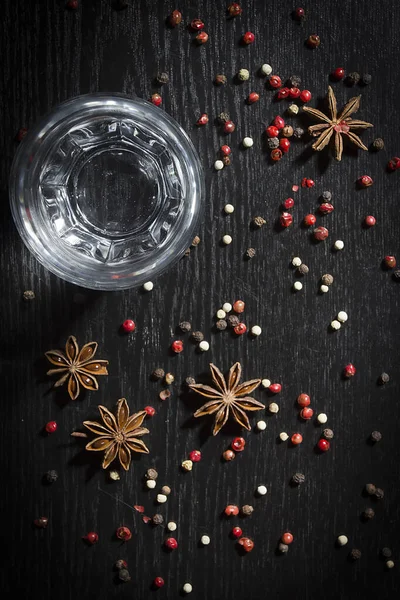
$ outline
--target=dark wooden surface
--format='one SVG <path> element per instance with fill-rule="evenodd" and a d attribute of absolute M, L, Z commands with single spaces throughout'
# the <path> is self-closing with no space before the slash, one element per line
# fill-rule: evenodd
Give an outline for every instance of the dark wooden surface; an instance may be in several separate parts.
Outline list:
<path fill-rule="evenodd" d="M 193 583 L 192 598 L 215 600 L 233 598 L 308 599 L 397 598 L 399 593 L 399 384 L 399 286 L 380 266 L 383 255 L 399 253 L 398 175 L 385 172 L 387 159 L 399 152 L 398 90 L 399 2 L 331 1 L 306 3 L 308 19 L 302 26 L 291 19 L 291 0 L 243 1 L 243 17 L 227 21 L 224 2 L 181 2 L 185 24 L 198 15 L 205 20 L 210 42 L 198 49 L 184 25 L 172 31 L 165 26 L 165 17 L 175 7 L 171 2 L 137 1 L 125 12 L 115 12 L 108 1 L 83 1 L 77 14 L 65 10 L 63 1 L 28 2 L 17 0 L 3 3 L 1 33 L 1 180 L 2 202 L 1 255 L 2 445 L 3 529 L 8 557 L 3 566 L 2 598 L 87 599 L 178 597 L 185 581 Z M 8 209 L 8 174 L 16 145 L 13 138 L 19 127 L 28 126 L 60 101 L 93 90 L 123 92 L 149 98 L 154 75 L 164 69 L 171 82 L 163 91 L 164 107 L 189 132 L 206 170 L 207 193 L 204 218 L 199 228 L 201 245 L 156 281 L 153 292 L 100 293 L 79 289 L 51 276 L 28 254 L 17 234 Z M 277 104 L 256 71 L 266 61 L 283 77 L 299 74 L 317 103 L 326 93 L 329 72 L 337 66 L 372 74 L 373 83 L 364 89 L 359 116 L 376 126 L 362 135 L 367 144 L 382 135 L 388 148 L 379 154 L 346 152 L 341 164 L 309 152 L 304 142 L 294 143 L 291 151 L 278 165 L 270 166 L 262 135 L 264 125 L 287 105 Z M 190 417 L 201 401 L 180 392 L 184 377 L 205 378 L 210 360 L 226 370 L 239 359 L 247 379 L 259 376 L 283 383 L 279 415 L 255 414 L 251 423 L 265 417 L 268 429 L 262 433 L 246 432 L 247 450 L 232 463 L 221 463 L 220 456 L 237 430 L 229 428 L 214 439 L 210 435 L 212 418 L 196 422 Z M 130 472 L 112 485 L 99 467 L 99 457 L 88 454 L 68 435 L 86 419 L 96 418 L 99 403 L 111 407 L 124 395 L 133 410 L 152 403 L 158 414 L 149 422 L 151 454 L 134 461 Z M 109 377 L 100 379 L 100 390 L 69 403 L 65 390 L 55 393 L 45 375 L 44 351 L 62 346 L 70 333 L 81 343 L 98 340 L 100 357 L 110 359 Z M 160 485 L 169 484 L 173 493 L 159 512 L 178 523 L 179 550 L 170 555 L 163 551 L 164 529 L 146 526 L 130 506 L 142 503 L 150 516 L 157 511 L 154 492 L 144 491 L 142 477 L 149 466 L 158 468 Z M 212 332 L 213 316 L 223 301 L 245 300 L 247 325 L 260 324 L 264 333 L 257 340 Z M 233 149 L 233 166 L 217 174 L 211 168 L 223 138 L 212 122 L 201 130 L 192 126 L 203 110 L 214 116 L 228 109 L 238 128 L 228 140 Z M 330 453 L 319 456 L 313 451 L 321 429 L 298 421 L 295 398 L 302 391 L 310 393 L 315 412 L 326 412 L 335 435 Z M 318 220 L 330 229 L 329 241 L 315 246 L 299 223 L 305 214 L 316 209 L 320 192 L 331 189 L 336 212 Z M 204 332 L 212 348 L 200 356 L 188 341 L 181 356 L 171 357 L 167 352 L 178 322 L 184 318 Z M 275 228 L 280 203 L 303 176 L 314 178 L 316 187 L 296 193 L 295 226 L 280 233 Z M 176 373 L 172 397 L 163 404 L 158 400 L 159 385 L 148 380 L 156 365 Z M 256 541 L 253 553 L 240 557 L 228 533 L 235 522 Z M 253 504 L 256 510 L 249 520 L 227 522 L 219 516 L 227 503 Z M 288 263 L 297 254 L 311 267 L 301 294 L 290 293 L 295 276 Z M 133 580 L 127 585 L 115 584 L 114 560 L 126 558 Z M 202 449 L 204 459 L 187 475 L 178 466 L 193 447 Z M 276 441 L 280 431 L 302 431 L 304 443 L 296 449 Z M 385 489 L 385 499 L 377 504 L 362 496 L 363 485 L 369 481 Z M 283 530 L 292 529 L 295 539 L 287 557 L 274 554 Z M 347 310 L 350 320 L 334 335 L 327 328 L 339 310 Z M 112 537 L 120 524 L 133 528 L 134 538 L 123 546 Z M 378 555 L 382 546 L 391 546 L 396 566 L 388 573 Z M 128 338 L 118 335 L 119 324 L 127 317 L 134 317 L 138 330 Z M 318 295 L 319 277 L 329 271 L 336 279 L 328 295 Z M 365 172 L 375 179 L 374 187 L 357 192 L 354 181 Z M 341 82 L 334 85 L 340 106 L 355 93 Z M 303 44 L 310 32 L 321 35 L 321 48 L 311 52 Z M 88 548 L 80 538 L 91 529 L 100 533 L 99 545 Z M 231 80 L 239 68 L 250 68 L 251 80 L 239 86 Z M 342 381 L 340 371 L 350 361 L 359 369 L 354 380 Z M 290 488 L 289 479 L 296 470 L 306 474 L 306 483 L 299 489 Z M 259 213 L 269 221 L 261 231 L 250 231 L 250 219 Z M 48 530 L 33 530 L 31 521 L 42 514 L 50 518 Z M 60 479 L 52 486 L 42 485 L 42 474 L 56 468 Z M 248 29 L 258 38 L 252 47 L 241 47 L 237 42 Z M 46 438 L 40 434 L 44 423 L 57 420 L 58 432 Z M 359 520 L 362 509 L 373 505 L 377 517 L 367 524 Z M 250 90 L 260 91 L 261 101 L 250 108 L 243 101 Z M 365 215 L 375 214 L 378 226 L 368 231 L 360 226 Z M 211 82 L 218 71 L 229 78 L 228 86 L 216 89 Z M 373 429 L 382 431 L 382 442 L 372 448 L 366 440 Z M 238 147 L 243 136 L 254 136 L 254 147 L 246 153 Z M 167 585 L 157 593 L 150 589 L 154 576 L 164 576 Z M 352 547 L 362 550 L 362 558 L 353 565 L 346 556 Z M 382 370 L 390 373 L 391 382 L 384 388 L 375 383 Z M 335 537 L 344 531 L 350 545 L 336 550 Z M 345 251 L 335 254 L 330 250 L 334 239 L 344 239 Z M 249 245 L 258 251 L 253 261 L 245 262 L 242 255 Z M 268 487 L 267 497 L 254 499 L 254 490 L 261 483 Z M 233 245 L 222 248 L 219 242 L 224 232 L 233 235 Z M 23 304 L 22 292 L 33 288 L 37 300 Z M 205 532 L 211 536 L 211 546 L 199 549 L 198 541 Z M 227 200 L 236 206 L 232 217 L 221 214 Z M 254 396 L 269 403 L 267 395 L 259 389 Z"/>

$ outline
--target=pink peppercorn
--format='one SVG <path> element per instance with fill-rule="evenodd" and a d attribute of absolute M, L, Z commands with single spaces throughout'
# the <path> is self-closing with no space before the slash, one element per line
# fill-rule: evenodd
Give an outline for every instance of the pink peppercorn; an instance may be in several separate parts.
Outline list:
<path fill-rule="evenodd" d="M 296 87 L 293 87 L 289 89 L 289 97 L 293 99 L 299 98 L 300 94 L 301 94 L 301 90 L 300 89 Z"/>
<path fill-rule="evenodd" d="M 240 16 L 242 12 L 242 9 L 239 3 L 231 3 L 228 7 L 228 12 L 231 17 L 233 17 Z"/>
<path fill-rule="evenodd" d="M 282 152 L 286 153 L 289 151 L 290 147 L 290 141 L 286 138 L 281 138 L 279 144 L 279 148 L 280 148 Z"/>
<path fill-rule="evenodd" d="M 322 203 L 319 207 L 319 212 L 322 214 L 329 214 L 333 212 L 334 210 L 334 206 L 330 203 Z"/>
<path fill-rule="evenodd" d="M 291 438 L 291 443 L 294 445 L 298 445 L 302 443 L 303 439 L 302 435 L 299 433 L 294 433 Z"/>
<path fill-rule="evenodd" d="M 236 516 L 239 514 L 239 510 L 238 506 L 234 505 L 227 505 L 225 509 L 224 510 L 225 515 L 228 516 Z"/>
<path fill-rule="evenodd" d="M 313 234 L 315 239 L 319 241 L 325 240 L 329 235 L 329 232 L 327 228 L 323 227 L 318 227 L 314 230 Z"/>
<path fill-rule="evenodd" d="M 245 308 L 245 302 L 241 300 L 236 300 L 233 305 L 233 311 L 239 314 L 244 312 Z"/>
<path fill-rule="evenodd" d="M 330 448 L 330 442 L 327 440 L 322 438 L 322 439 L 319 440 L 317 444 L 318 449 L 322 452 L 327 452 Z"/>
<path fill-rule="evenodd" d="M 287 211 L 288 210 L 294 207 L 295 201 L 294 203 L 294 199 L 290 198 L 288 198 L 282 203 L 283 209 L 284 207 Z"/>
<path fill-rule="evenodd" d="M 203 113 L 199 118 L 196 123 L 197 126 L 202 126 L 206 125 L 209 121 L 209 118 L 207 114 L 205 113 Z"/>
<path fill-rule="evenodd" d="M 271 75 L 269 79 L 269 83 L 272 88 L 275 89 L 279 88 L 282 86 L 282 82 L 280 77 L 276 75 Z"/>
<path fill-rule="evenodd" d="M 151 406 L 146 406 L 144 409 L 148 417 L 152 417 L 156 414 L 156 410 Z"/>
<path fill-rule="evenodd" d="M 345 72 L 344 68 L 340 67 L 338 67 L 333 71 L 332 76 L 334 79 L 339 80 L 343 79 Z"/>
<path fill-rule="evenodd" d="M 271 138 L 278 137 L 279 133 L 279 128 L 274 125 L 273 125 L 266 128 L 266 133 L 269 138 Z"/>
<path fill-rule="evenodd" d="M 166 547 L 170 550 L 174 550 L 178 548 L 178 543 L 176 539 L 172 537 L 167 537 L 169 538 L 166 538 L 164 543 Z"/>
<path fill-rule="evenodd" d="M 306 188 L 311 188 L 315 186 L 315 182 L 311 179 L 307 178 L 303 178 L 301 184 L 301 185 L 303 188 L 308 187 Z"/>
<path fill-rule="evenodd" d="M 307 90 L 304 90 L 300 92 L 299 99 L 304 103 L 306 103 L 310 101 L 312 97 L 311 92 Z"/>
<path fill-rule="evenodd" d="M 171 27 L 175 27 L 175 26 L 180 24 L 182 20 L 182 15 L 180 11 L 176 10 L 174 10 L 170 15 L 168 20 Z"/>
<path fill-rule="evenodd" d="M 54 433 L 57 429 L 57 425 L 56 421 L 49 421 L 45 426 L 45 431 L 50 434 L 50 433 Z"/>
<path fill-rule="evenodd" d="M 250 33 L 249 31 L 245 33 L 242 38 L 243 43 L 247 45 L 254 43 L 255 39 L 255 35 L 251 32 Z"/>
<path fill-rule="evenodd" d="M 238 544 L 242 547 L 245 552 L 250 552 L 253 550 L 254 546 L 254 541 L 247 537 L 242 537 L 238 540 Z"/>
<path fill-rule="evenodd" d="M 276 162 L 280 160 L 282 160 L 281 159 L 283 155 L 282 151 L 278 148 L 276 148 L 271 151 L 270 156 L 272 161 Z"/>
<path fill-rule="evenodd" d="M 163 578 L 161 577 L 156 577 L 153 582 L 154 586 L 158 588 L 159 588 L 163 587 L 165 583 Z"/>
<path fill-rule="evenodd" d="M 132 538 L 132 534 L 129 528 L 122 526 L 123 527 L 119 527 L 116 531 L 116 537 L 121 540 L 126 541 L 130 540 Z"/>
<path fill-rule="evenodd" d="M 234 333 L 237 335 L 241 335 L 245 334 L 247 330 L 247 325 L 246 327 L 245 323 L 238 323 L 234 328 Z"/>
<path fill-rule="evenodd" d="M 283 118 L 279 115 L 278 115 L 274 118 L 273 122 L 273 126 L 279 130 L 283 129 L 285 125 L 285 122 Z"/>
<path fill-rule="evenodd" d="M 156 106 L 160 106 L 162 103 L 162 98 L 160 94 L 156 93 L 151 96 L 151 102 Z"/>
<path fill-rule="evenodd" d="M 293 222 L 293 217 L 290 213 L 286 212 L 283 212 L 280 217 L 280 223 L 282 227 L 286 228 L 290 226 Z"/>
<path fill-rule="evenodd" d="M 315 225 L 316 221 L 316 219 L 315 215 L 311 214 L 309 214 L 305 216 L 303 221 L 304 223 L 304 225 L 309 226 Z"/>
<path fill-rule="evenodd" d="M 248 97 L 247 100 L 248 104 L 252 104 L 258 102 L 260 97 L 258 93 L 254 92 L 251 92 Z"/>
<path fill-rule="evenodd" d="M 388 162 L 387 167 L 389 171 L 394 171 L 400 168 L 400 158 L 398 157 L 394 157 Z"/>
<path fill-rule="evenodd" d="M 302 393 L 298 396 L 297 401 L 297 403 L 302 407 L 306 407 L 310 405 L 311 400 L 309 395 L 304 393 Z"/>
<path fill-rule="evenodd" d="M 234 538 L 240 538 L 242 535 L 242 529 L 239 527 L 237 526 L 232 528 L 231 533 Z"/>
<path fill-rule="evenodd" d="M 204 22 L 200 19 L 196 18 L 198 19 L 193 19 L 190 24 L 191 29 L 194 31 L 199 31 L 203 29 L 204 29 Z"/>
<path fill-rule="evenodd" d="M 239 452 L 243 451 L 246 443 L 243 437 L 236 437 L 231 443 L 231 447 L 234 451 Z"/>
<path fill-rule="evenodd" d="M 368 187 L 372 185 L 373 183 L 373 181 L 371 177 L 367 175 L 364 175 L 359 178 L 358 182 L 361 187 Z"/>
<path fill-rule="evenodd" d="M 370 215 L 368 215 L 367 217 L 366 215 L 364 222 L 367 227 L 371 227 L 375 225 L 376 224 L 376 220 L 374 216 Z"/>
<path fill-rule="evenodd" d="M 122 328 L 124 332 L 129 333 L 135 331 L 136 326 L 134 321 L 130 319 L 126 319 L 122 324 Z"/>
<path fill-rule="evenodd" d="M 207 33 L 203 31 L 202 31 L 195 36 L 196 41 L 199 45 L 204 44 L 207 42 L 209 37 Z"/>
<path fill-rule="evenodd" d="M 268 389 L 269 389 L 269 391 L 275 394 L 277 394 L 281 392 L 282 388 L 281 384 L 278 383 L 274 383 L 270 385 Z"/>
<path fill-rule="evenodd" d="M 183 351 L 184 347 L 183 342 L 180 340 L 176 340 L 172 342 L 171 346 L 171 350 L 176 353 L 180 353 Z"/>
<path fill-rule="evenodd" d="M 300 21 L 304 19 L 305 17 L 305 10 L 302 8 L 296 8 L 294 12 L 294 17 L 298 20 Z"/>
<path fill-rule="evenodd" d="M 282 87 L 279 91 L 278 90 L 277 97 L 279 100 L 288 98 L 290 94 L 290 92 L 289 88 L 285 87 Z"/>
<path fill-rule="evenodd" d="M 305 407 L 300 411 L 300 415 L 302 419 L 307 420 L 311 419 L 314 413 L 313 409 L 312 409 L 309 407 Z"/>
<path fill-rule="evenodd" d="M 88 544 L 93 545 L 98 542 L 99 538 L 98 534 L 95 532 L 89 532 L 83 538 Z"/>
<path fill-rule="evenodd" d="M 356 369 L 354 365 L 350 363 L 344 367 L 343 375 L 347 378 L 353 377 L 356 373 Z"/>
<path fill-rule="evenodd" d="M 281 539 L 282 543 L 289 545 L 293 542 L 293 535 L 290 533 L 292 532 L 286 532 L 282 534 Z"/>
<path fill-rule="evenodd" d="M 233 121 L 232 121 L 229 120 L 225 122 L 223 127 L 224 133 L 225 133 L 229 134 L 234 132 L 236 127 Z"/>
<path fill-rule="evenodd" d="M 202 454 L 201 456 L 201 451 L 197 450 L 192 450 L 189 455 L 190 460 L 193 462 L 198 462 L 201 460 Z"/>
<path fill-rule="evenodd" d="M 225 156 L 229 156 L 231 153 L 231 149 L 228 145 L 225 145 L 221 146 L 221 154 Z"/>

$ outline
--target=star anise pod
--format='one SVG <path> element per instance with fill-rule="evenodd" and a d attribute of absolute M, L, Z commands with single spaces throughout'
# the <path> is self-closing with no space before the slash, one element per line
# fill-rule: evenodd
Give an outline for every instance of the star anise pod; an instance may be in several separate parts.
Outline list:
<path fill-rule="evenodd" d="M 141 426 L 147 414 L 144 410 L 129 416 L 129 408 L 126 399 L 122 397 L 117 404 L 117 413 L 116 418 L 106 407 L 99 405 L 98 407 L 103 423 L 88 421 L 84 421 L 83 425 L 98 436 L 86 445 L 86 450 L 93 451 L 105 451 L 102 466 L 105 470 L 117 456 L 122 467 L 128 472 L 131 460 L 131 452 L 146 453 L 150 452 L 142 440 L 138 438 L 150 432 L 147 428 Z"/>
<path fill-rule="evenodd" d="M 68 379 L 68 392 L 72 400 L 76 400 L 80 392 L 80 385 L 86 389 L 94 391 L 98 390 L 97 376 L 108 374 L 107 368 L 108 360 L 93 360 L 98 346 L 97 342 L 90 342 L 83 346 L 80 352 L 75 336 L 70 336 L 66 343 L 65 352 L 57 350 L 51 350 L 45 353 L 48 360 L 58 368 L 47 371 L 47 375 L 61 375 L 54 385 L 54 387 L 61 387 Z"/>
<path fill-rule="evenodd" d="M 352 130 L 355 129 L 366 129 L 374 126 L 370 123 L 351 119 L 349 116 L 358 110 L 361 96 L 351 98 L 344 107 L 341 113 L 337 116 L 337 102 L 332 88 L 329 85 L 327 98 L 329 107 L 330 116 L 325 114 L 314 108 L 306 106 L 302 109 L 324 123 L 311 126 L 308 129 L 309 133 L 317 139 L 312 146 L 313 150 L 320 151 L 329 143 L 334 133 L 335 149 L 335 156 L 336 160 L 340 161 L 342 156 L 343 148 L 343 136 L 346 136 L 350 141 L 363 150 L 368 150 L 361 140 Z"/>
<path fill-rule="evenodd" d="M 237 422 L 243 427 L 249 430 L 251 429 L 249 421 L 245 411 L 252 411 L 259 410 L 266 407 L 261 403 L 247 395 L 252 392 L 261 384 L 261 379 L 256 379 L 239 384 L 242 369 L 240 363 L 236 362 L 231 368 L 228 375 L 227 382 L 221 372 L 214 364 L 210 363 L 210 369 L 215 388 L 201 384 L 193 384 L 189 386 L 195 392 L 212 399 L 194 413 L 194 417 L 215 414 L 215 423 L 213 431 L 213 436 L 217 435 L 220 430 L 226 423 L 230 414 L 234 417 Z"/>

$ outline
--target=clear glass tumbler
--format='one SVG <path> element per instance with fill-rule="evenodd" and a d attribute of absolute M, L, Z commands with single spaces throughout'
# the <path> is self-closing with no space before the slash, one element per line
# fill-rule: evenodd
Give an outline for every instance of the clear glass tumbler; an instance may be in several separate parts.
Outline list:
<path fill-rule="evenodd" d="M 18 230 L 27 247 L 46 268 L 63 279 L 88 288 L 107 290 L 123 289 L 139 285 L 155 277 L 180 258 L 193 239 L 201 212 L 204 194 L 204 177 L 198 156 L 188 136 L 175 120 L 163 111 L 142 99 L 98 93 L 78 97 L 64 102 L 29 131 L 16 153 L 11 172 L 10 185 L 10 198 L 12 213 Z"/>

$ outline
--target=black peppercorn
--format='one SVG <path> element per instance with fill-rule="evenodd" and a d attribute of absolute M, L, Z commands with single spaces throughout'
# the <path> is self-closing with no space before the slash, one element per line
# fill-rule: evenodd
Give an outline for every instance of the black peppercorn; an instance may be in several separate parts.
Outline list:
<path fill-rule="evenodd" d="M 171 493 L 171 488 L 168 486 L 166 485 L 161 488 L 161 493 L 167 496 Z"/>
<path fill-rule="evenodd" d="M 267 142 L 268 148 L 272 150 L 278 148 L 279 146 L 279 138 L 275 137 L 273 138 L 268 138 Z"/>
<path fill-rule="evenodd" d="M 324 274 L 321 278 L 321 279 L 322 284 L 329 286 L 333 283 L 334 279 L 332 275 L 328 274 Z"/>
<path fill-rule="evenodd" d="M 46 474 L 46 481 L 49 483 L 53 483 L 58 480 L 58 475 L 57 471 L 53 470 L 49 470 Z"/>
<path fill-rule="evenodd" d="M 152 522 L 154 526 L 162 525 L 164 521 L 164 519 L 162 515 L 160 514 L 155 514 L 152 518 Z"/>
<path fill-rule="evenodd" d="M 227 320 L 226 318 L 229 327 L 233 328 L 237 326 L 238 325 L 240 321 L 238 316 L 234 315 L 228 315 Z"/>
<path fill-rule="evenodd" d="M 249 248 L 246 250 L 245 257 L 248 259 L 253 259 L 256 254 L 256 252 L 254 248 Z"/>
<path fill-rule="evenodd" d="M 325 202 L 330 202 L 330 201 L 332 197 L 332 193 L 329 191 L 325 191 L 321 194 L 321 198 L 325 204 Z"/>
<path fill-rule="evenodd" d="M 368 495 L 372 495 L 375 494 L 376 488 L 376 486 L 375 485 L 371 483 L 367 483 L 365 486 L 365 491 Z"/>
<path fill-rule="evenodd" d="M 352 549 L 349 555 L 349 558 L 354 561 L 355 561 L 361 558 L 361 551 L 358 549 Z"/>
<path fill-rule="evenodd" d="M 161 368 L 156 368 L 152 373 L 152 379 L 155 380 L 161 379 L 164 377 L 165 373 L 165 371 Z"/>
<path fill-rule="evenodd" d="M 250 505 L 243 505 L 241 509 L 241 513 L 246 516 L 249 516 L 254 512 L 254 508 Z"/>
<path fill-rule="evenodd" d="M 169 78 L 167 74 L 168 73 L 163 72 L 161 73 L 159 73 L 156 78 L 158 84 L 159 83 L 161 85 L 167 84 L 169 82 Z"/>
<path fill-rule="evenodd" d="M 218 116 L 219 121 L 222 123 L 224 123 L 230 120 L 230 116 L 229 113 L 225 112 L 221 112 Z"/>
<path fill-rule="evenodd" d="M 287 544 L 281 543 L 279 543 L 278 548 L 279 552 L 283 553 L 287 553 L 289 548 Z"/>
<path fill-rule="evenodd" d="M 372 519 L 375 515 L 375 513 L 373 509 L 371 508 L 367 508 L 363 511 L 362 516 L 362 517 L 364 520 L 368 520 Z"/>
<path fill-rule="evenodd" d="M 158 473 L 155 469 L 151 468 L 149 468 L 146 473 L 146 479 L 155 480 L 158 478 Z"/>
<path fill-rule="evenodd" d="M 261 228 L 266 222 L 266 221 L 263 217 L 259 216 L 257 216 L 253 218 L 252 222 L 252 226 L 255 228 Z"/>
<path fill-rule="evenodd" d="M 299 88 L 301 84 L 301 79 L 300 77 L 296 75 L 293 75 L 288 78 L 288 83 L 290 87 L 292 87 Z"/>
<path fill-rule="evenodd" d="M 370 435 L 370 437 L 371 441 L 375 443 L 378 442 L 382 439 L 382 434 L 378 431 L 373 431 Z"/>
<path fill-rule="evenodd" d="M 183 332 L 189 332 L 191 329 L 191 323 L 187 321 L 184 321 L 179 324 L 179 329 Z"/>
<path fill-rule="evenodd" d="M 305 481 L 305 475 L 301 473 L 295 473 L 292 477 L 291 481 L 292 481 L 293 484 L 298 485 L 303 484 Z"/>
<path fill-rule="evenodd" d="M 385 384 L 389 382 L 390 378 L 388 374 L 384 372 L 380 375 L 379 381 L 381 384 Z"/>
<path fill-rule="evenodd" d="M 214 81 L 216 85 L 224 85 L 227 83 L 227 79 L 225 75 L 221 74 L 217 74 Z"/>
<path fill-rule="evenodd" d="M 346 78 L 345 81 L 347 85 L 352 86 L 356 84 L 360 81 L 360 77 L 359 73 L 355 72 L 351 72 L 353 73 L 349 73 Z"/>
<path fill-rule="evenodd" d="M 294 137 L 299 139 L 300 138 L 304 135 L 304 129 L 297 127 L 298 128 L 294 128 L 293 135 Z"/>
<path fill-rule="evenodd" d="M 227 327 L 227 322 L 225 319 L 221 319 L 216 322 L 216 328 L 220 331 L 222 331 L 226 329 Z"/>
<path fill-rule="evenodd" d="M 35 293 L 31 290 L 25 290 L 23 294 L 23 299 L 26 301 L 30 301 L 35 299 Z"/>
<path fill-rule="evenodd" d="M 194 385 L 196 382 L 194 378 L 189 376 L 185 380 L 186 385 L 191 386 L 189 385 Z"/>
<path fill-rule="evenodd" d="M 309 270 L 308 266 L 304 264 L 302 264 L 298 267 L 297 272 L 301 275 L 303 275 L 308 274 Z"/>
<path fill-rule="evenodd" d="M 363 85 L 367 85 L 371 84 L 372 80 L 372 76 L 369 74 L 363 74 L 361 78 L 361 82 Z"/>
<path fill-rule="evenodd" d="M 128 570 L 124 568 L 123 568 L 119 570 L 118 575 L 119 579 L 124 582 L 127 582 L 131 580 L 131 578 Z"/>
<path fill-rule="evenodd" d="M 380 500 L 384 498 L 384 493 L 383 489 L 379 488 L 376 488 L 374 495 L 374 497 L 378 500 Z"/>
<path fill-rule="evenodd" d="M 372 149 L 375 151 L 379 151 L 383 149 L 384 147 L 384 142 L 382 138 L 377 138 L 373 141 L 372 145 Z"/>
<path fill-rule="evenodd" d="M 383 558 L 390 558 L 392 556 L 392 552 L 390 548 L 385 547 L 381 549 L 381 554 Z"/>
<path fill-rule="evenodd" d="M 323 434 L 326 439 L 328 440 L 333 439 L 334 435 L 334 433 L 331 429 L 327 428 L 323 430 Z"/>
<path fill-rule="evenodd" d="M 191 338 L 196 342 L 200 342 L 204 340 L 204 334 L 200 331 L 194 331 L 193 333 L 192 331 Z"/>

